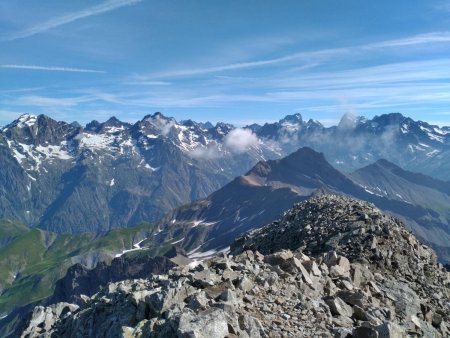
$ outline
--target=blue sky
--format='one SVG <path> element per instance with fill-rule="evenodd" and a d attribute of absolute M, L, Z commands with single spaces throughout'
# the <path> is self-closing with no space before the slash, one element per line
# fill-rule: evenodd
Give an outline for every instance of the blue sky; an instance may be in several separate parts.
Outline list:
<path fill-rule="evenodd" d="M 450 1 L 400 0 L 396 1 L 324 0 L 306 1 L 232 0 L 228 1 L 184 0 L 157 1 L 147 0 L 83 0 L 71 1 L 49 0 L 1 0 L 0 5 L 0 125 L 10 122 L 23 112 L 43 113 L 60 120 L 86 122 L 95 119 L 102 121 L 113 115 L 125 121 L 135 121 L 157 110 L 181 120 L 189 118 L 200 121 L 225 121 L 240 125 L 250 123 L 277 120 L 287 114 L 300 113 L 306 118 L 318 119 L 327 125 L 336 123 L 342 114 L 349 112 L 369 117 L 383 113 L 396 112 L 442 125 L 450 125 Z"/>

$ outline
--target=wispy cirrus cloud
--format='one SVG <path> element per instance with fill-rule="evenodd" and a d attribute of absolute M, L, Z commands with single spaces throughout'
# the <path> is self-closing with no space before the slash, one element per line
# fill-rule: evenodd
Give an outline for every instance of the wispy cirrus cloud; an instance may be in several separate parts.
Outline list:
<path fill-rule="evenodd" d="M 318 66 L 323 61 L 328 60 L 340 55 L 348 55 L 385 48 L 391 48 L 422 45 L 443 43 L 450 42 L 450 31 L 434 32 L 415 35 L 398 39 L 394 39 L 382 41 L 360 45 L 303 52 L 292 53 L 276 58 L 236 63 L 225 64 L 217 66 L 182 69 L 139 76 L 141 81 L 167 78 L 186 77 L 236 70 L 265 67 L 266 66 L 272 66 L 287 63 L 293 61 L 302 61 L 306 63 L 301 68 L 306 69 Z"/>
<path fill-rule="evenodd" d="M 404 38 L 384 41 L 367 45 L 368 49 L 369 48 L 396 47 L 425 44 L 450 42 L 450 32 L 433 32 L 427 33 Z"/>
<path fill-rule="evenodd" d="M 144 0 L 108 0 L 100 4 L 74 12 L 63 15 L 35 25 L 15 33 L 1 37 L 0 39 L 4 41 L 10 41 L 29 37 L 66 24 L 88 17 L 104 13 L 126 6 L 127 6 L 136 4 Z"/>
<path fill-rule="evenodd" d="M 50 108 L 59 107 L 74 107 L 82 103 L 86 103 L 94 101 L 96 99 L 89 96 L 67 97 L 60 98 L 58 97 L 49 97 L 37 95 L 29 95 L 27 96 L 21 96 L 14 99 L 4 101 L 3 104 L 12 104 L 16 106 L 42 107 L 52 107 Z"/>
<path fill-rule="evenodd" d="M 326 56 L 331 53 L 345 53 L 346 49 L 332 49 L 328 50 L 324 50 L 316 52 L 302 53 L 296 53 L 277 58 L 257 61 L 244 62 L 218 66 L 201 68 L 196 68 L 157 73 L 150 75 L 149 78 L 162 78 L 181 77 L 214 73 L 232 70 L 237 70 L 250 68 L 254 68 L 279 64 L 297 59 L 301 59 L 302 57 L 307 58 Z M 316 66 L 318 62 L 311 62 L 313 63 L 304 65 L 304 69 Z"/>
<path fill-rule="evenodd" d="M 127 81 L 122 84 L 129 85 L 134 85 L 153 86 L 168 86 L 172 84 L 171 82 L 163 81 L 154 81 L 144 80 L 140 81 L 139 79 L 136 79 L 132 81 Z"/>
<path fill-rule="evenodd" d="M 47 71 L 66 72 L 87 73 L 105 73 L 105 71 L 79 68 L 66 67 L 48 66 L 29 65 L 11 64 L 3 64 L 5 65 L 0 65 L 0 68 L 13 69 L 23 69 L 28 70 Z"/>

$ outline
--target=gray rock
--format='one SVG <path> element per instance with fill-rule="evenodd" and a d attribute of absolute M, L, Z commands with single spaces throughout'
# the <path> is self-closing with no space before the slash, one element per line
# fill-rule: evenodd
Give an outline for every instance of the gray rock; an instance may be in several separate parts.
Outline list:
<path fill-rule="evenodd" d="M 181 338 L 208 338 L 212 337 L 223 338 L 228 335 L 228 326 L 225 314 L 222 310 L 213 308 L 208 310 L 203 311 L 196 315 L 190 312 L 183 313 L 180 317 L 177 332 L 177 336 Z"/>
<path fill-rule="evenodd" d="M 240 315 L 238 319 L 239 327 L 242 333 L 246 333 L 248 338 L 263 338 L 268 337 L 260 321 L 252 316 L 245 314 L 244 315 Z"/>
<path fill-rule="evenodd" d="M 351 307 L 342 300 L 341 298 L 337 297 L 327 297 L 325 298 L 324 299 L 325 303 L 329 306 L 331 313 L 336 316 L 342 316 L 351 317 L 353 312 Z"/>
<path fill-rule="evenodd" d="M 364 327 L 360 326 L 361 327 L 355 327 L 352 332 L 352 337 L 355 338 L 378 338 L 379 336 L 378 332 L 372 328 L 368 327 Z"/>

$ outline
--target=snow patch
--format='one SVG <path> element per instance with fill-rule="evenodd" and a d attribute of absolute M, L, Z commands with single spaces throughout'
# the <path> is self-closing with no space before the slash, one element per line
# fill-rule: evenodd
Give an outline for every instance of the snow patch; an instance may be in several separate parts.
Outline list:
<path fill-rule="evenodd" d="M 182 242 L 184 240 L 184 236 L 182 239 L 169 243 L 170 244 L 172 245 L 175 244 Z"/>
<path fill-rule="evenodd" d="M 28 114 L 24 114 L 20 116 L 18 120 L 17 127 L 22 128 L 27 127 L 31 127 L 36 123 L 37 119 L 38 118 L 34 115 Z"/>
<path fill-rule="evenodd" d="M 433 157 L 439 154 L 441 152 L 438 150 L 432 150 L 432 151 L 427 153 L 426 156 L 431 157 Z"/>
<path fill-rule="evenodd" d="M 107 149 L 111 147 L 115 139 L 113 136 L 105 134 L 94 134 L 88 133 L 84 132 L 86 133 L 80 134 L 81 136 L 80 145 L 83 147 L 94 149 Z"/>
<path fill-rule="evenodd" d="M 144 239 L 133 245 L 134 248 L 130 249 L 126 249 L 122 251 L 122 252 L 115 255 L 114 258 L 116 258 L 120 257 L 125 254 L 129 252 L 141 250 L 145 249 L 145 247 L 141 247 L 141 243 L 147 239 L 146 237 L 145 239 Z"/>
<path fill-rule="evenodd" d="M 195 252 L 191 254 L 187 254 L 190 259 L 200 259 L 200 260 L 208 258 L 218 253 L 225 253 L 229 252 L 230 248 L 229 246 L 221 250 L 218 250 L 214 249 L 203 252 Z"/>
<path fill-rule="evenodd" d="M 217 221 L 213 222 L 205 222 L 205 220 L 196 220 L 192 221 L 193 226 L 191 227 L 193 228 L 199 226 L 203 226 L 205 227 L 213 225 L 217 223 Z"/>
<path fill-rule="evenodd" d="M 155 167 L 155 168 L 151 166 L 147 163 L 145 164 L 145 168 L 150 170 L 153 171 L 157 171 L 161 168 L 159 167 Z"/>

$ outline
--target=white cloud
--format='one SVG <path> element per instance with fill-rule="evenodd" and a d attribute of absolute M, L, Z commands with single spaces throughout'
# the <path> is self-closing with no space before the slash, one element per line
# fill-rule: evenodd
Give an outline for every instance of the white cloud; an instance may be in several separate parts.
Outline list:
<path fill-rule="evenodd" d="M 5 65 L 0 65 L 0 68 L 15 69 L 35 70 L 42 71 L 48 71 L 67 72 L 88 73 L 105 73 L 104 71 L 87 69 L 80 68 L 62 67 L 51 66 L 49 67 L 45 66 L 29 65 L 7 64 L 3 64 Z"/>
<path fill-rule="evenodd" d="M 231 151 L 237 153 L 242 153 L 246 151 L 251 147 L 258 146 L 259 142 L 258 138 L 250 129 L 236 128 L 231 131 L 225 136 L 224 141 L 224 145 Z"/>
<path fill-rule="evenodd" d="M 1 40 L 8 41 L 29 37 L 46 31 L 84 18 L 104 13 L 126 6 L 135 4 L 140 2 L 143 0 L 108 0 L 100 4 L 78 11 L 63 15 L 35 25 L 31 27 L 8 36 L 4 36 Z"/>

